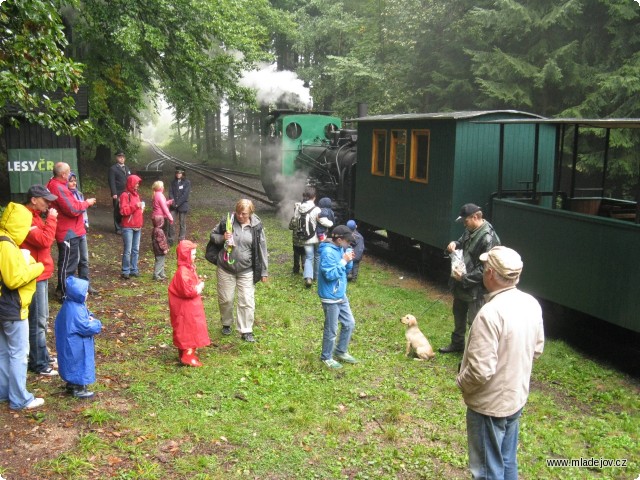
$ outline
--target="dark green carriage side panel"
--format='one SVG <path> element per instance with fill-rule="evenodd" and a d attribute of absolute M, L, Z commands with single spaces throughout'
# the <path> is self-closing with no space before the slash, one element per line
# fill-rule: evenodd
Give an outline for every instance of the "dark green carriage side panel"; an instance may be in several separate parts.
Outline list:
<path fill-rule="evenodd" d="M 302 145 L 316 145 L 324 142 L 328 143 L 329 139 L 324 135 L 325 129 L 328 125 L 332 124 L 339 129 L 342 127 L 342 120 L 338 117 L 320 115 L 316 115 L 294 114 L 296 115 L 283 115 L 279 122 L 278 128 L 280 130 L 282 140 L 281 144 L 282 154 L 282 174 L 288 177 L 294 175 L 296 170 L 295 165 L 295 160 L 299 152 Z M 301 129 L 301 133 L 299 137 L 294 139 L 288 137 L 286 133 L 287 127 L 293 123 L 297 123 Z"/>
<path fill-rule="evenodd" d="M 506 118 L 530 118 L 536 116 L 520 112 L 460 112 L 449 114 L 402 115 L 378 118 L 372 117 L 358 123 L 358 159 L 355 216 L 359 220 L 420 241 L 437 248 L 444 247 L 450 240 L 459 238 L 464 228 L 454 221 L 462 204 L 470 202 L 476 203 L 488 209 L 491 194 L 497 190 L 499 165 L 499 125 L 480 123 L 480 121 Z M 373 129 L 390 130 L 399 128 L 407 130 L 407 152 L 411 151 L 411 130 L 428 129 L 430 133 L 429 180 L 427 184 L 410 181 L 408 176 L 402 180 L 389 177 L 388 143 L 385 176 L 372 175 L 371 168 Z M 532 177 L 535 128 L 532 124 L 505 127 L 506 134 L 504 188 L 527 188 L 521 181 L 529 181 Z M 547 128 L 541 135 L 543 147 L 539 156 L 546 159 L 540 163 L 538 190 L 552 188 L 554 128 Z"/>
<path fill-rule="evenodd" d="M 497 200 L 493 201 L 493 215 L 494 223 L 503 243 L 519 252 L 523 258 L 524 266 L 520 288 L 532 294 L 634 331 L 640 332 L 640 246 L 640 225 L 619 220 L 533 206 L 507 200 Z"/>
<path fill-rule="evenodd" d="M 465 203 L 475 203 L 485 208 L 485 213 L 489 211 L 490 195 L 497 191 L 499 174 L 500 125 L 465 122 L 458 122 L 456 145 L 455 179 L 452 215 L 457 213 L 459 206 Z M 504 161 L 502 183 L 502 190 L 521 190 L 533 188 L 533 170 L 535 147 L 535 125 L 506 125 L 504 133 Z M 551 192 L 553 184 L 553 163 L 555 143 L 555 130 L 552 126 L 542 125 L 539 134 L 538 172 L 536 190 Z M 482 118 L 486 120 L 505 117 L 492 115 Z"/>
<path fill-rule="evenodd" d="M 358 126 L 358 167 L 356 171 L 356 186 L 355 215 L 357 219 L 399 234 L 417 239 L 431 245 L 439 246 L 446 241 L 447 233 L 441 230 L 450 226 L 450 203 L 447 199 L 451 199 L 455 132 L 455 121 L 440 121 L 436 122 L 430 121 L 363 123 Z M 408 170 L 404 179 L 389 178 L 389 144 L 386 153 L 387 157 L 385 175 L 381 176 L 371 174 L 371 157 L 373 129 L 407 129 L 407 152 L 411 152 L 411 129 L 430 129 L 429 176 L 428 184 L 410 181 Z"/>

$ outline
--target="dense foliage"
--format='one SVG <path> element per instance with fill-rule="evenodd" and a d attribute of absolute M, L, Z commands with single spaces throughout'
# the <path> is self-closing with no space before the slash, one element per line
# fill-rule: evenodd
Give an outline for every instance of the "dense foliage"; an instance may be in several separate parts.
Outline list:
<path fill-rule="evenodd" d="M 51 129 L 59 133 L 74 134 L 86 131 L 88 126 L 77 120 L 78 114 L 71 93 L 77 91 L 82 80 L 82 65 L 65 56 L 64 48 L 68 45 L 61 17 L 58 12 L 61 3 L 57 1 L 27 0 L 9 0 L 0 2 L 0 117 L 7 116 L 11 122 L 16 123 L 18 117 Z"/>
<path fill-rule="evenodd" d="M 640 117 L 640 6 L 635 0 L 472 0 L 252 0 L 82 0 L 7 0 L 1 4 L 0 81 L 0 106 L 15 105 L 23 117 L 59 131 L 75 132 L 78 126 L 71 97 L 53 100 L 45 93 L 51 91 L 73 92 L 81 83 L 89 86 L 92 130 L 89 145 L 102 146 L 106 157 L 109 148 L 126 148 L 131 135 L 148 117 L 148 107 L 162 94 L 175 113 L 178 131 L 208 157 L 221 146 L 221 105 L 228 101 L 234 113 L 233 135 L 242 136 L 255 131 L 259 123 L 250 112 L 256 110 L 253 92 L 239 83 L 242 72 L 256 67 L 259 61 L 274 59 L 280 69 L 293 70 L 309 85 L 316 109 L 332 110 L 344 117 L 354 116 L 357 102 L 368 103 L 371 113 L 385 113 L 504 108 L 525 110 L 549 116 L 604 117 Z M 623 154 L 621 162 L 611 166 L 622 174 L 637 171 L 637 163 Z M 613 147 L 624 147 L 638 141 L 628 133 L 612 135 Z"/>

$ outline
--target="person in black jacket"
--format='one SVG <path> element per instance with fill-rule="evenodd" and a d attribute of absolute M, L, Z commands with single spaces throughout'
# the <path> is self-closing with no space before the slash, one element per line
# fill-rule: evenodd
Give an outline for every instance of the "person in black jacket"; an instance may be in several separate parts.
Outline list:
<path fill-rule="evenodd" d="M 451 343 L 447 346 L 439 349 L 439 353 L 463 352 L 465 345 L 465 338 L 467 323 L 471 325 L 476 315 L 484 303 L 484 295 L 486 291 L 483 284 L 483 264 L 480 260 L 480 255 L 501 244 L 499 238 L 491 224 L 483 218 L 483 213 L 480 206 L 470 203 L 462 206 L 456 222 L 463 223 L 465 227 L 465 231 L 458 241 L 449 242 L 446 252 L 451 253 L 457 250 L 462 250 L 465 267 L 465 271 L 455 270 L 450 279 L 450 286 L 454 296 L 453 305 L 454 327 L 451 337 Z"/>
<path fill-rule="evenodd" d="M 170 183 L 169 198 L 174 200 L 169 208 L 177 213 L 176 218 L 177 221 L 169 225 L 169 233 L 168 237 L 169 245 L 174 245 L 176 238 L 175 227 L 176 222 L 179 225 L 178 241 L 184 240 L 186 236 L 186 219 L 189 208 L 189 199 L 191 187 L 190 181 L 185 178 L 185 170 L 181 167 L 176 167 L 174 180 Z"/>
<path fill-rule="evenodd" d="M 119 209 L 119 197 L 126 189 L 126 182 L 128 177 L 131 173 L 127 166 L 125 166 L 125 154 L 119 151 L 116 155 L 116 163 L 110 167 L 108 179 L 113 203 L 113 212 L 115 232 L 117 234 L 121 234 L 122 230 L 121 223 L 121 217 Z"/>

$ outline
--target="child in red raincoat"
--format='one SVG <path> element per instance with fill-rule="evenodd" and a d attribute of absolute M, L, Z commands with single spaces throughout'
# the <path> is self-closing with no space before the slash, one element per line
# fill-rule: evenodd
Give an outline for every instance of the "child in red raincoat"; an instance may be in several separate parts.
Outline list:
<path fill-rule="evenodd" d="M 170 284 L 168 291 L 171 323 L 173 330 L 173 342 L 178 350 L 181 363 L 199 368 L 202 364 L 196 354 L 196 349 L 207 346 L 210 342 L 204 308 L 200 294 L 204 288 L 204 284 L 197 275 L 195 264 L 196 249 L 197 245 L 188 240 L 181 240 L 177 247 L 177 260 L 178 268 Z"/>

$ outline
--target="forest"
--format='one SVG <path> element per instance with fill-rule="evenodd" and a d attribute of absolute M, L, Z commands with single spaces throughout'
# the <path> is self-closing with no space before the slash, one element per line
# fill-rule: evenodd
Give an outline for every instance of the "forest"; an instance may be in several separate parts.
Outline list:
<path fill-rule="evenodd" d="M 187 141 L 202 159 L 230 156 L 234 162 L 246 137 L 260 129 L 260 117 L 271 108 L 299 107 L 300 99 L 288 94 L 266 101 L 241 79 L 269 64 L 295 75 L 309 92 L 315 109 L 335 112 L 345 118 L 354 117 L 359 102 L 368 104 L 370 114 L 496 109 L 517 109 L 552 117 L 640 117 L 640 3 L 636 0 L 348 0 L 43 0 L 7 0 L 0 3 L 0 114 L 8 123 L 22 117 L 62 133 L 79 135 L 95 160 L 108 162 L 114 149 L 135 150 L 138 129 L 155 117 L 160 99 L 164 99 L 174 113 L 174 134 Z M 621 153 L 611 167 L 620 177 L 638 173 L 639 161 L 630 153 Z M 78 118 L 72 95 L 81 85 L 88 86 L 90 113 L 87 119 Z M 630 132 L 612 132 L 612 146 L 626 152 L 639 140 Z M 52 91 L 65 93 L 52 99 Z M 14 107 L 8 116 L 7 105 Z"/>

